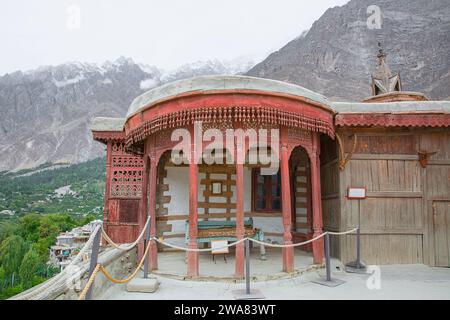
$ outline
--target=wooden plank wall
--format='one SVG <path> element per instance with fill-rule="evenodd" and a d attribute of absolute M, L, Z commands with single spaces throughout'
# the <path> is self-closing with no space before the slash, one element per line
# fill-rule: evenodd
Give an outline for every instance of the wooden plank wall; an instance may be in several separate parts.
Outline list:
<path fill-rule="evenodd" d="M 338 155 L 337 154 L 336 141 L 332 140 L 326 136 L 322 136 L 321 143 L 321 153 L 320 157 L 321 161 L 321 191 L 322 201 L 323 223 L 323 229 L 327 231 L 340 231 L 340 205 L 339 192 L 340 188 L 339 183 Z M 332 235 L 330 239 L 331 249 L 331 255 L 334 257 L 340 257 L 340 247 L 339 238 Z"/>
<path fill-rule="evenodd" d="M 365 262 L 371 264 L 404 263 L 422 263 L 434 265 L 432 205 L 435 200 L 450 200 L 450 137 L 449 130 L 377 129 L 355 129 L 339 132 L 344 139 L 346 153 L 351 151 L 353 142 L 351 135 L 356 134 L 358 139 L 356 150 L 344 171 L 339 171 L 341 221 L 339 229 L 344 230 L 352 228 L 360 223 L 362 235 L 362 257 Z M 355 259 L 355 236 L 340 237 L 339 243 L 341 248 L 340 257 L 344 263 Z M 367 187 L 367 200 L 349 200 L 344 197 L 349 186 Z M 427 167 L 423 169 L 418 160 L 418 150 L 437 153 L 431 157 Z M 329 183 L 326 176 L 322 182 L 325 189 Z M 325 223 L 331 226 L 331 221 Z"/>

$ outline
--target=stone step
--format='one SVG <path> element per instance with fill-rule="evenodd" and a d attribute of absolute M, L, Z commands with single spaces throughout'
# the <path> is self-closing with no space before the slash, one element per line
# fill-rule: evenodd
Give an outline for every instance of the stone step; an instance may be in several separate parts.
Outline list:
<path fill-rule="evenodd" d="M 129 292 L 153 293 L 154 292 L 158 289 L 159 285 L 159 281 L 155 278 L 135 278 L 128 282 L 126 288 L 126 290 Z"/>

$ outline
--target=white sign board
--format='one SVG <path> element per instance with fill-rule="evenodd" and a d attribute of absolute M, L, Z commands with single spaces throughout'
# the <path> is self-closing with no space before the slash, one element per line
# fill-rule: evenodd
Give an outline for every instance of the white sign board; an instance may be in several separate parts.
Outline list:
<path fill-rule="evenodd" d="M 229 253 L 229 247 L 227 247 L 228 241 L 226 240 L 212 240 L 211 243 L 212 254 L 222 254 Z"/>
<path fill-rule="evenodd" d="M 348 193 L 347 197 L 350 199 L 365 199 L 366 197 L 366 188 L 362 187 L 351 187 L 349 188 L 348 189 Z"/>

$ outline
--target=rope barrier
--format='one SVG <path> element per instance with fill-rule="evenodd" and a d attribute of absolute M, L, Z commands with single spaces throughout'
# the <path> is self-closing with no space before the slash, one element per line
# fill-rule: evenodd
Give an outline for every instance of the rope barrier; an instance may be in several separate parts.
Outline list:
<path fill-rule="evenodd" d="M 206 252 L 214 250 L 219 250 L 227 248 L 238 244 L 244 242 L 247 238 L 242 239 L 226 245 L 227 246 L 216 247 L 218 248 L 210 248 L 198 249 L 182 247 L 165 242 L 162 240 L 158 238 L 154 237 L 151 238 L 159 243 L 175 249 L 184 250 L 182 251 L 201 252 Z"/>
<path fill-rule="evenodd" d="M 355 228 L 347 231 L 341 232 L 335 232 L 327 231 L 326 233 L 330 234 L 331 235 L 344 235 L 349 234 L 358 230 L 358 228 Z"/>
<path fill-rule="evenodd" d="M 314 238 L 303 242 L 290 244 L 274 244 L 268 243 L 251 238 L 244 238 L 226 245 L 219 248 L 212 248 L 198 249 L 183 247 L 168 243 L 156 237 L 150 238 L 140 262 L 136 268 L 130 276 L 124 279 L 115 279 L 101 264 L 97 264 L 86 285 L 82 291 L 78 299 L 81 300 L 85 299 L 88 291 L 93 284 L 99 271 L 111 282 L 119 284 L 127 283 L 135 277 L 141 268 L 148 254 L 152 240 L 169 247 L 185 251 L 200 252 L 207 252 L 215 250 L 219 250 L 234 246 L 248 240 L 265 246 L 278 248 L 302 246 L 315 241 L 323 237 L 327 234 L 332 235 L 344 235 L 352 233 L 358 230 L 358 227 L 350 230 L 342 232 L 335 232 L 327 231 Z M 68 265 L 63 271 L 33 291 L 20 296 L 19 299 L 32 299 L 41 294 L 56 290 L 63 285 L 61 282 L 66 282 L 65 276 L 69 266 L 75 265 L 82 257 L 91 245 L 97 233 L 101 230 L 102 234 L 108 243 L 109 243 L 117 249 L 125 251 L 129 251 L 137 245 L 142 238 L 147 228 L 150 221 L 150 216 L 137 239 L 132 243 L 125 246 L 116 244 L 106 233 L 102 226 L 98 225 L 94 230 L 91 236 L 77 255 Z"/>
<path fill-rule="evenodd" d="M 295 247 L 305 245 L 309 243 L 313 242 L 323 237 L 328 232 L 325 232 L 316 237 L 306 241 L 298 243 L 286 244 L 283 245 L 275 244 L 268 243 L 251 238 L 248 238 L 250 241 L 270 247 L 282 248 L 289 247 Z"/>
<path fill-rule="evenodd" d="M 95 279 L 98 272 L 101 268 L 101 264 L 97 264 L 86 285 L 78 298 L 78 300 L 84 300 L 87 294 Z"/>
<path fill-rule="evenodd" d="M 298 243 L 286 244 L 273 244 L 261 241 L 251 238 L 244 238 L 235 242 L 226 245 L 221 247 L 215 248 L 196 249 L 183 247 L 171 244 L 164 241 L 156 237 L 152 237 L 151 240 L 154 240 L 161 244 L 165 245 L 172 248 L 181 250 L 185 251 L 200 252 L 206 252 L 214 250 L 219 250 L 227 248 L 238 244 L 243 242 L 248 239 L 249 240 L 256 243 L 269 247 L 281 248 L 302 246 L 313 242 L 323 237 L 327 234 L 334 235 L 345 235 L 356 231 L 359 228 L 355 228 L 344 232 L 335 232 L 327 231 L 323 233 L 316 237 L 306 241 Z"/>
<path fill-rule="evenodd" d="M 110 244 L 117 249 L 124 251 L 128 251 L 135 247 L 139 242 L 144 235 L 150 221 L 150 216 L 149 216 L 141 232 L 136 240 L 132 243 L 119 245 L 114 242 L 107 234 L 103 228 L 102 229 L 102 234 L 106 241 Z"/>
<path fill-rule="evenodd" d="M 136 268 L 130 276 L 124 279 L 117 279 L 113 278 L 111 274 L 102 266 L 100 266 L 100 271 L 112 282 L 118 284 L 123 284 L 128 282 L 132 280 L 137 274 L 141 268 L 144 262 L 149 250 L 150 246 L 151 243 L 149 242 L 145 250 L 141 260 Z"/>
<path fill-rule="evenodd" d="M 119 284 L 123 284 L 128 282 L 132 280 L 137 274 L 141 268 L 144 262 L 149 250 L 150 246 L 150 242 L 149 242 L 146 248 L 142 258 L 138 265 L 131 275 L 128 277 L 124 279 L 116 279 L 109 273 L 105 267 L 98 263 L 87 283 L 85 287 L 81 293 L 78 299 L 79 300 L 84 300 L 89 289 L 92 285 L 99 271 L 103 273 L 107 279 L 114 283 Z"/>

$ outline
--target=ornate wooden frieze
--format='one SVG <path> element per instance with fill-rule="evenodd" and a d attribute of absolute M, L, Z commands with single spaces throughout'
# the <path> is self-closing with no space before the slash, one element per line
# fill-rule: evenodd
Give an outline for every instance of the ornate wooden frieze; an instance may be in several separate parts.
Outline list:
<path fill-rule="evenodd" d="M 369 126 L 392 127 L 398 126 L 399 127 L 446 127 L 450 126 L 450 114 L 446 113 L 433 113 L 433 114 L 417 113 L 347 113 L 349 114 L 341 113 L 335 116 L 335 126 Z"/>
<path fill-rule="evenodd" d="M 186 110 L 182 110 L 154 117 L 150 120 L 144 122 L 136 128 L 129 131 L 126 138 L 126 145 L 130 146 L 138 142 L 142 141 L 148 136 L 160 131 L 172 128 L 183 127 L 190 125 L 197 121 L 204 123 L 210 123 L 217 124 L 238 122 L 242 124 L 249 124 L 253 126 L 261 124 L 272 124 L 281 125 L 289 127 L 300 128 L 304 130 L 317 131 L 322 132 L 334 137 L 334 129 L 332 121 L 318 117 L 313 117 L 300 113 L 293 112 L 265 106 L 257 107 L 244 107 L 240 106 L 232 107 L 227 106 L 222 108 L 208 108 L 204 107 Z"/>
<path fill-rule="evenodd" d="M 123 141 L 125 138 L 125 134 L 124 132 L 104 131 L 92 131 L 94 140 L 100 141 L 105 143 L 110 140 L 113 141 Z"/>

